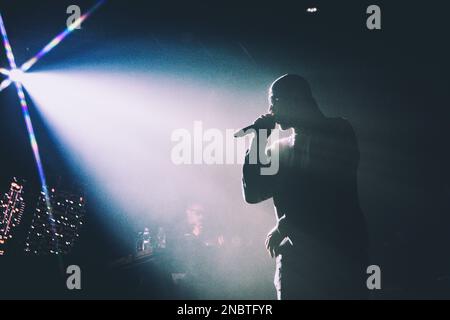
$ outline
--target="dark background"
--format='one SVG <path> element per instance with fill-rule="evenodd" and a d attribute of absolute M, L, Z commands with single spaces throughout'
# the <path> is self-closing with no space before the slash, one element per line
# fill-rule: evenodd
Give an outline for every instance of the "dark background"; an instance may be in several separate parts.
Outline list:
<path fill-rule="evenodd" d="M 372 245 L 371 254 L 373 263 L 383 267 L 383 290 L 373 298 L 450 298 L 450 258 L 448 247 L 450 240 L 450 176 L 447 126 L 449 120 L 448 59 L 448 8 L 441 2 L 373 1 L 261 1 L 257 2 L 201 1 L 168 2 L 164 1 L 110 1 L 86 23 L 86 34 L 73 35 L 78 40 L 63 44 L 42 63 L 48 66 L 63 60 L 68 55 L 100 45 L 99 38 L 142 39 L 156 36 L 181 44 L 243 44 L 251 57 L 247 63 L 279 73 L 297 72 L 299 63 L 310 65 L 306 77 L 326 90 L 320 100 L 331 107 L 324 108 L 327 114 L 343 115 L 350 119 L 357 133 L 361 149 L 360 182 L 361 203 L 368 221 Z M 75 3 L 86 9 L 92 5 L 93 1 L 35 1 L 3 0 L 0 6 L 18 62 L 24 61 L 42 46 L 42 39 L 49 39 L 60 30 L 67 6 Z M 14 89 L 0 93 L 0 189 L 5 192 L 13 175 L 27 179 L 29 203 L 33 203 L 39 189 L 39 182 L 23 119 Z M 88 205 L 88 223 L 74 257 L 67 258 L 62 264 L 81 259 L 92 266 L 92 278 L 110 258 L 127 253 L 127 246 L 119 243 L 109 231 L 103 228 L 101 206 L 92 201 Z M 31 104 L 31 113 L 50 183 L 83 184 L 82 180 L 68 165 L 48 130 Z M 24 278 L 49 283 L 44 290 L 15 290 L 16 297 L 51 294 L 59 289 L 58 276 L 50 277 L 55 283 L 35 274 L 51 274 L 60 267 L 58 261 L 37 262 L 19 256 L 2 259 L 0 263 L 29 276 Z M 370 31 L 366 28 L 366 7 L 375 3 L 382 8 L 382 30 Z M 314 15 L 305 13 L 308 6 L 317 6 L 320 11 Z M 3 50 L 0 56 L 0 66 L 7 66 Z M 22 289 L 27 287 L 27 280 L 22 280 Z"/>

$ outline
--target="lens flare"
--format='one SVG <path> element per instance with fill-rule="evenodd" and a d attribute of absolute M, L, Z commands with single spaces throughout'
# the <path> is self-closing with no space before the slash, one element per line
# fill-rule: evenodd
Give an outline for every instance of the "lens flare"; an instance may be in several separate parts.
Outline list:
<path fill-rule="evenodd" d="M 6 54 L 11 70 L 15 69 L 17 68 L 14 56 L 12 50 L 12 48 L 9 41 L 5 27 L 3 18 L 1 14 L 0 15 L 0 29 L 3 41 L 4 49 L 5 47 Z"/>
<path fill-rule="evenodd" d="M 25 121 L 28 134 L 38 171 L 43 193 L 44 193 L 47 201 L 47 207 L 50 207 L 50 203 L 48 195 L 46 179 L 40 155 L 38 146 L 28 108 L 22 84 L 19 82 L 21 77 L 23 76 L 23 72 L 17 69 L 14 56 L 9 41 L 2 17 L 0 13 L 0 28 L 3 40 L 3 42 L 11 69 L 9 72 L 9 78 L 0 85 L 1 89 L 5 88 L 13 81 L 14 81 Z"/>
<path fill-rule="evenodd" d="M 32 66 L 48 53 L 52 50 L 58 45 L 70 34 L 75 30 L 95 11 L 107 0 L 101 0 L 93 7 L 87 12 L 79 18 L 62 32 L 53 39 L 39 52 L 32 58 L 26 62 L 21 66 L 21 70 L 24 72 L 28 71 Z"/>
<path fill-rule="evenodd" d="M 24 73 L 30 69 L 35 64 L 58 45 L 70 34 L 75 30 L 107 0 L 99 0 L 92 8 L 79 18 L 76 20 L 62 32 L 54 38 L 40 51 L 32 58 L 27 61 L 19 68 L 17 67 L 10 43 L 8 39 L 3 19 L 0 13 L 0 28 L 6 53 L 11 69 L 9 70 L 0 67 L 0 73 L 9 77 L 9 78 L 0 83 L 0 92 L 7 88 L 12 82 L 21 82 Z"/>
<path fill-rule="evenodd" d="M 6 89 L 11 83 L 15 84 L 25 122 L 30 142 L 38 171 L 42 189 L 42 193 L 45 197 L 47 207 L 49 211 L 49 220 L 54 233 L 56 232 L 55 226 L 53 222 L 53 218 L 52 211 L 45 174 L 33 126 L 30 115 L 22 82 L 25 76 L 25 72 L 29 70 L 35 63 L 53 49 L 60 43 L 96 10 L 100 6 L 107 0 L 101 0 L 92 8 L 56 37 L 40 51 L 37 55 L 26 62 L 19 68 L 17 68 L 12 48 L 9 41 L 2 15 L 0 13 L 0 29 L 7 58 L 10 66 L 10 70 L 0 68 L 0 73 L 9 77 L 0 83 L 0 91 Z"/>

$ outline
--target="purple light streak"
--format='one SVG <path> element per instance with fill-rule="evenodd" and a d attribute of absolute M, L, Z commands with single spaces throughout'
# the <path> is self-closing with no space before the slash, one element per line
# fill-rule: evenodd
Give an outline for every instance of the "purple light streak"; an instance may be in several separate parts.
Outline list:
<path fill-rule="evenodd" d="M 62 32 L 54 38 L 39 52 L 32 58 L 26 62 L 21 66 L 21 70 L 24 72 L 28 71 L 32 66 L 48 53 L 52 50 L 58 45 L 70 34 L 78 27 L 95 11 L 107 0 L 101 0 L 95 5 L 87 12 L 79 18 Z"/>
<path fill-rule="evenodd" d="M 27 129 L 29 138 L 37 167 L 41 183 L 42 188 L 42 192 L 44 192 L 48 201 L 48 196 L 46 179 L 40 155 L 38 146 L 29 112 L 29 111 L 22 85 L 20 82 L 15 82 L 16 87 Z M 9 63 L 12 70 L 18 69 L 17 68 L 13 52 L 8 38 L 3 19 L 0 13 L 0 30 L 2 35 L 3 41 Z M 5 80 L 10 83 L 13 82 L 9 79 Z M 11 72 L 9 70 L 9 75 Z M 4 86 L 2 82 L 2 87 Z"/>

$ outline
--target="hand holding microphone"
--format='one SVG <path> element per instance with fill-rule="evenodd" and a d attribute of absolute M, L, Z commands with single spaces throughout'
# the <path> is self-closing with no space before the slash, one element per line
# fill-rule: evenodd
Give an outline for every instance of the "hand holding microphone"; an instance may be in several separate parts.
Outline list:
<path fill-rule="evenodd" d="M 267 130 L 267 137 L 271 134 L 271 130 L 275 129 L 276 123 L 274 114 L 268 113 L 259 117 L 253 124 L 242 129 L 236 132 L 235 131 L 234 137 L 237 138 L 243 137 L 249 133 L 253 132 L 253 130 L 257 131 L 263 129 Z"/>

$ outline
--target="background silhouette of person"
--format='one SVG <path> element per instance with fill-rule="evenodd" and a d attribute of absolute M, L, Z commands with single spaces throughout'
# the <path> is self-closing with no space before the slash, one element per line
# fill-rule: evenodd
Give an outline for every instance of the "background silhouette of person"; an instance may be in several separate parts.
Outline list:
<path fill-rule="evenodd" d="M 291 136 L 273 142 L 260 157 L 260 163 L 250 165 L 249 156 L 259 146 L 266 149 L 267 137 L 259 133 L 254 137 L 243 168 L 243 185 L 244 197 L 247 203 L 257 203 L 273 197 L 277 223 L 266 239 L 266 247 L 272 257 L 276 258 L 275 284 L 278 299 L 364 299 L 367 292 L 366 283 L 367 254 L 368 242 L 364 216 L 359 205 L 357 189 L 357 170 L 359 159 L 359 152 L 355 135 L 350 123 L 342 118 L 329 118 L 324 116 L 313 97 L 308 82 L 300 76 L 288 74 L 276 80 L 272 85 L 269 92 L 270 107 L 269 113 L 258 118 L 254 124 L 254 128 L 273 130 L 278 123 L 282 129 L 293 129 Z M 269 161 L 272 156 L 279 156 L 279 172 L 275 175 L 261 175 L 260 171 L 264 158 Z"/>

